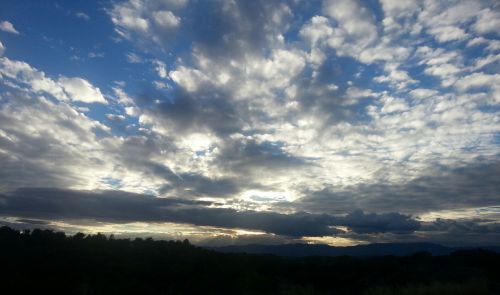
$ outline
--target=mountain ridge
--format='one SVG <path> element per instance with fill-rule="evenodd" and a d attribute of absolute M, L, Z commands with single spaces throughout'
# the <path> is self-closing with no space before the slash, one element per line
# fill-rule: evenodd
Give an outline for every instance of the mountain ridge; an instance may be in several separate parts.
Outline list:
<path fill-rule="evenodd" d="M 455 251 L 475 249 L 482 249 L 499 253 L 500 247 L 496 246 L 472 247 L 450 247 L 428 242 L 419 242 L 415 243 L 377 243 L 373 244 L 338 247 L 321 244 L 302 244 L 298 243 L 292 244 L 270 245 L 262 244 L 233 245 L 214 247 L 204 247 L 212 250 L 225 253 L 270 254 L 280 256 L 296 257 L 317 256 L 384 256 L 388 255 L 397 256 L 409 256 L 419 252 L 426 252 L 434 256 L 447 255 Z"/>

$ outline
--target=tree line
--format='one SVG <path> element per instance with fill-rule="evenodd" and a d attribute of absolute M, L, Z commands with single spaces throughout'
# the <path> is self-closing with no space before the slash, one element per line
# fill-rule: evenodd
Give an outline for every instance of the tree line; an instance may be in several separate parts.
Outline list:
<path fill-rule="evenodd" d="M 380 257 L 316 257 L 288 258 L 275 256 L 238 253 L 221 253 L 191 245 L 188 240 L 180 241 L 169 241 L 148 239 L 118 239 L 112 236 L 79 233 L 71 236 L 63 233 L 40 229 L 19 231 L 6 227 L 0 227 L 0 260 L 2 267 L 0 278 L 0 290 L 9 291 L 1 294 L 310 294 L 500 294 L 500 254 L 481 250 L 457 251 L 447 256 L 434 256 L 424 252 L 405 257 L 386 256 Z"/>

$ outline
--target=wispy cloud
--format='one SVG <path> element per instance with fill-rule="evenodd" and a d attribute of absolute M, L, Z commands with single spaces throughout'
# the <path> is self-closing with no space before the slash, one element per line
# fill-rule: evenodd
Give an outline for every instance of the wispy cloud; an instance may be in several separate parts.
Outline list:
<path fill-rule="evenodd" d="M 0 23 L 0 30 L 6 32 L 18 35 L 19 34 L 20 34 L 15 28 L 13 24 L 11 22 L 7 21 L 3 21 L 1 22 Z"/>

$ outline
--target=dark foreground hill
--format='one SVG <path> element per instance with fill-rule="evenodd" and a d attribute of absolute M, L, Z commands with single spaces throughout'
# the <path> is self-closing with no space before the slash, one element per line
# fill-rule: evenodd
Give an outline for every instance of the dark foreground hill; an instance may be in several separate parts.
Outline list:
<path fill-rule="evenodd" d="M 150 239 L 127 240 L 108 238 L 102 235 L 82 235 L 69 236 L 45 230 L 26 231 L 22 233 L 3 226 L 0 230 L 0 260 L 2 268 L 0 279 L 0 294 L 7 294 L 500 294 L 500 255 L 493 252 L 481 250 L 457 251 L 448 255 L 434 256 L 427 252 L 420 252 L 409 256 L 349 257 L 282 257 L 270 255 L 231 253 L 222 253 L 192 246 L 188 241 L 154 241 Z"/>
<path fill-rule="evenodd" d="M 236 245 L 217 247 L 211 247 L 210 249 L 226 253 L 272 254 L 280 256 L 291 257 L 322 256 L 353 256 L 362 257 L 385 256 L 391 255 L 394 256 L 408 256 L 418 252 L 427 252 L 435 256 L 442 255 L 448 255 L 456 251 L 463 250 L 476 250 L 473 248 L 453 248 L 431 243 L 383 243 L 379 244 L 373 244 L 352 246 L 340 247 L 336 247 L 320 244 L 294 244 L 272 245 L 253 244 L 245 245 Z M 482 249 L 500 253 L 500 247 L 483 247 Z"/>
<path fill-rule="evenodd" d="M 385 244 L 375 244 L 341 247 L 334 247 L 326 245 L 316 244 L 295 244 L 273 245 L 262 245 L 256 244 L 237 246 L 231 246 L 215 247 L 211 249 L 226 253 L 271 254 L 281 256 L 295 257 L 316 256 L 384 256 L 388 255 L 399 256 L 407 256 L 417 252 L 427 252 L 433 255 L 447 255 L 455 251 L 455 249 L 431 243 L 389 243 Z"/>

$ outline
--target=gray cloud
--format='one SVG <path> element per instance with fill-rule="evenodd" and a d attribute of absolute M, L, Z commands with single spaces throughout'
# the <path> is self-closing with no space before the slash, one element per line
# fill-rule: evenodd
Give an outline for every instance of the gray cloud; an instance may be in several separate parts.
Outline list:
<path fill-rule="evenodd" d="M 174 92 L 171 101 L 167 98 L 163 98 L 163 102 L 150 109 L 145 109 L 145 116 L 149 117 L 152 122 L 159 126 L 164 126 L 172 132 L 172 135 L 196 132 L 213 132 L 218 135 L 225 135 L 239 131 L 242 127 L 242 122 L 238 115 L 234 105 L 227 99 L 227 94 L 223 94 L 219 91 L 208 86 L 203 88 L 199 91 L 203 95 L 191 94 L 181 90 Z"/>
<path fill-rule="evenodd" d="M 437 218 L 435 221 L 423 224 L 422 229 L 428 231 L 444 232 L 455 235 L 474 234 L 496 234 L 500 235 L 500 223 L 496 220 L 481 219 L 461 220 L 457 220 Z"/>
<path fill-rule="evenodd" d="M 297 168 L 301 166 L 310 165 L 307 160 L 291 155 L 285 151 L 283 147 L 284 143 L 280 142 L 270 142 L 266 141 L 258 143 L 254 140 L 242 139 L 237 139 L 233 140 L 226 140 L 221 148 L 219 155 L 215 160 L 218 167 L 228 169 L 233 172 L 247 174 L 253 170 L 265 169 L 272 170 L 281 170 L 291 168 Z"/>
<path fill-rule="evenodd" d="M 410 219 L 408 216 L 397 213 L 374 214 L 376 213 L 366 214 L 361 209 L 348 214 L 339 220 L 337 224 L 347 226 L 355 232 L 358 233 L 367 233 L 388 232 L 403 233 L 412 232 L 420 228 L 420 223 L 414 219 Z"/>
<path fill-rule="evenodd" d="M 196 28 L 189 31 L 194 33 L 195 46 L 209 56 L 213 58 L 227 60 L 230 58 L 239 58 L 245 54 L 255 54 L 259 55 L 267 48 L 273 47 L 274 44 L 278 42 L 277 36 L 285 31 L 288 26 L 292 13 L 286 1 L 273 1 L 260 0 L 256 1 L 210 1 L 201 3 L 199 8 L 190 10 L 193 14 L 191 20 L 191 25 Z"/>
<path fill-rule="evenodd" d="M 155 163 L 147 163 L 146 165 L 150 168 L 153 175 L 162 177 L 170 182 L 163 186 L 160 190 L 161 193 L 166 193 L 172 190 L 176 191 L 189 189 L 191 196 L 199 196 L 206 195 L 214 197 L 226 197 L 233 196 L 241 189 L 240 184 L 236 179 L 225 178 L 219 179 L 212 179 L 202 175 L 194 173 L 184 173 L 176 174 L 168 167 Z"/>
<path fill-rule="evenodd" d="M 110 17 L 115 26 L 115 30 L 120 37 L 135 41 L 145 50 L 156 50 L 158 45 L 167 47 L 170 42 L 178 33 L 183 21 L 178 14 L 187 1 L 141 1 L 125 1 L 115 4 L 107 10 Z"/>
<path fill-rule="evenodd" d="M 353 99 L 346 93 L 345 89 L 339 89 L 337 85 L 338 81 L 343 75 L 347 75 L 348 69 L 343 68 L 334 62 L 325 62 L 316 69 L 307 71 L 297 80 L 298 92 L 296 96 L 299 103 L 300 109 L 293 116 L 308 114 L 322 119 L 322 129 L 327 130 L 333 125 L 343 122 L 347 122 L 354 124 L 366 123 L 372 120 L 367 115 L 364 107 L 370 99 L 365 98 L 356 98 L 356 102 L 349 102 Z M 310 78 L 312 70 L 315 76 Z"/>
<path fill-rule="evenodd" d="M 368 233 L 379 232 L 410 232 L 419 228 L 419 223 L 408 216 L 396 213 L 380 214 L 366 214 L 360 211 L 354 212 L 345 216 L 335 216 L 324 214 L 312 214 L 301 212 L 290 214 L 282 214 L 274 212 L 238 211 L 232 209 L 203 207 L 208 203 L 181 199 L 163 198 L 117 191 L 101 191 L 97 192 L 41 188 L 23 188 L 0 196 L 0 215 L 47 220 L 93 220 L 118 223 L 134 222 L 138 221 L 147 222 L 169 222 L 186 223 L 201 226 L 215 226 L 225 228 L 238 228 L 259 230 L 280 235 L 296 237 L 305 236 L 329 236 L 343 232 L 332 226 L 339 225 L 345 226 L 356 232 Z"/>
<path fill-rule="evenodd" d="M 46 186 L 65 187 L 75 185 L 82 181 L 82 175 L 73 172 L 74 166 L 100 166 L 101 161 L 93 156 L 97 148 L 95 130 L 104 130 L 104 125 L 80 115 L 70 106 L 65 103 L 56 103 L 47 99 L 35 99 L 26 91 L 16 91 L 12 93 L 3 93 L 0 99 L 1 103 L 0 108 L 0 149 L 5 152 L 0 154 L 0 181 L 0 191 L 5 191 L 31 183 L 38 186 Z M 78 149 L 73 147 L 81 143 L 86 143 L 87 148 Z"/>
<path fill-rule="evenodd" d="M 500 244 L 500 223 L 497 217 L 490 219 L 480 219 L 476 218 L 468 219 L 448 219 L 438 218 L 434 221 L 420 222 L 420 227 L 417 232 L 396 233 L 392 232 L 386 232 L 375 235 L 368 233 L 349 233 L 343 236 L 372 243 L 403 242 L 431 242 L 450 246 L 459 247 L 496 246 Z"/>
<path fill-rule="evenodd" d="M 478 159 L 478 163 L 456 168 L 442 167 L 434 171 L 430 171 L 425 175 L 401 184 L 384 184 L 379 182 L 374 184 L 360 184 L 341 189 L 329 188 L 311 192 L 305 191 L 306 196 L 301 200 L 302 204 L 297 207 L 316 212 L 343 212 L 352 208 L 361 208 L 378 212 L 391 211 L 398 207 L 399 212 L 420 213 L 445 209 L 490 206 L 498 205 L 498 193 L 500 189 L 500 184 L 497 179 L 500 174 L 500 163 L 496 162 L 482 161 Z"/>
<path fill-rule="evenodd" d="M 132 40 L 144 50 L 153 51 L 159 48 L 167 50 L 175 46 L 173 40 L 195 43 L 190 44 L 201 50 L 213 58 L 227 59 L 240 57 L 245 54 L 260 54 L 262 49 L 278 41 L 276 37 L 286 29 L 292 13 L 286 1 L 225 1 L 221 0 L 211 1 L 190 1 L 189 5 L 185 5 L 189 1 L 181 1 L 175 4 L 170 1 L 126 1 L 114 4 L 108 11 L 117 33 L 121 37 Z"/>

